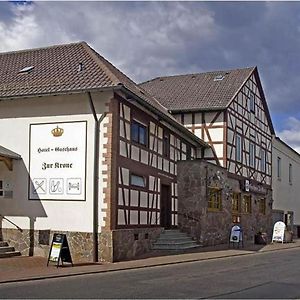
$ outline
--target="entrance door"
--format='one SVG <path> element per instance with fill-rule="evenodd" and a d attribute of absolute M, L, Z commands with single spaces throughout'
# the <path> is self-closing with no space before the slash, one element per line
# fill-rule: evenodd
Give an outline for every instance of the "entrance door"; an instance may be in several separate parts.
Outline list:
<path fill-rule="evenodd" d="M 161 188 L 161 199 L 160 204 L 161 212 L 160 221 L 160 225 L 166 229 L 170 229 L 172 224 L 171 219 L 172 214 L 171 213 L 171 199 L 170 186 L 168 185 L 162 185 Z"/>

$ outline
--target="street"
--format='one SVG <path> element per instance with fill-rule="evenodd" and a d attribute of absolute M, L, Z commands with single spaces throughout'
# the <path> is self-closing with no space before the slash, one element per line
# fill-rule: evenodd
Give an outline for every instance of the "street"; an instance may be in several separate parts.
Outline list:
<path fill-rule="evenodd" d="M 235 257 L 172 265 L 89 275 L 85 275 L 54 279 L 49 279 L 7 284 L 0 284 L 0 298 L 7 298 L 224 298 L 230 299 L 239 298 L 300 298 L 300 252 L 298 248 L 293 249 Z"/>

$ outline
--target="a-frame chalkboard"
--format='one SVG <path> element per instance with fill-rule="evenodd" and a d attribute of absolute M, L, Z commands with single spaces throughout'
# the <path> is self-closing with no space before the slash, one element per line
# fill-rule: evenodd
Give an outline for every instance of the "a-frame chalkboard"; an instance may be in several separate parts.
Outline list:
<path fill-rule="evenodd" d="M 64 262 L 65 262 L 73 264 L 69 247 L 67 240 L 66 234 L 62 234 L 56 233 L 53 236 L 53 237 L 47 263 L 47 267 L 49 264 L 49 262 L 55 262 L 58 268 L 60 261 L 62 266 Z"/>

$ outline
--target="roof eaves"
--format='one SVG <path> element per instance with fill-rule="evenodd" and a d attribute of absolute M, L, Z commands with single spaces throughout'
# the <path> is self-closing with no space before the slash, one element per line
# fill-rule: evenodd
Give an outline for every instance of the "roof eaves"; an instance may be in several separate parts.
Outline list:
<path fill-rule="evenodd" d="M 137 95 L 125 86 L 123 86 L 124 92 L 128 92 L 139 102 L 150 110 L 155 112 L 157 114 L 162 117 L 168 122 L 170 123 L 176 128 L 186 135 L 192 140 L 196 142 L 199 145 L 205 148 L 209 148 L 211 146 L 199 138 L 178 122 L 171 116 L 169 116 L 161 111 L 160 111 L 149 103 L 144 100 L 139 96 Z"/>

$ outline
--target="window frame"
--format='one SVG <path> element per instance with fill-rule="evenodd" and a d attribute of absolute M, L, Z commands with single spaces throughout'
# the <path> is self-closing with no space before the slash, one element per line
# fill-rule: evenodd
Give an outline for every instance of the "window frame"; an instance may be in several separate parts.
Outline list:
<path fill-rule="evenodd" d="M 289 170 L 288 174 L 289 178 L 289 184 L 292 185 L 293 174 L 292 171 L 292 165 L 293 164 L 289 163 Z"/>
<path fill-rule="evenodd" d="M 242 205 L 243 207 L 243 213 L 247 214 L 251 214 L 252 212 L 252 198 L 251 194 L 244 194 L 243 197 Z"/>
<path fill-rule="evenodd" d="M 237 133 L 236 136 L 236 141 L 235 145 L 236 147 L 235 151 L 236 153 L 236 157 L 235 157 L 237 162 L 242 162 L 242 137 L 241 135 Z"/>
<path fill-rule="evenodd" d="M 265 173 L 266 171 L 266 151 L 265 149 L 261 149 L 261 163 L 260 168 L 261 172 Z"/>
<path fill-rule="evenodd" d="M 213 187 L 208 187 L 208 201 L 207 205 L 208 211 L 221 211 L 222 209 L 222 189 Z"/>
<path fill-rule="evenodd" d="M 260 198 L 258 203 L 259 207 L 258 209 L 260 214 L 261 214 L 265 215 L 266 213 L 266 198 Z"/>
<path fill-rule="evenodd" d="M 249 166 L 253 168 L 255 168 L 255 144 L 251 142 L 249 144 Z M 252 148 L 252 152 L 251 150 Z"/>
<path fill-rule="evenodd" d="M 281 169 L 282 171 L 281 162 L 282 162 L 281 157 L 278 156 L 277 159 L 277 170 L 276 168 L 277 172 L 277 179 L 281 180 Z"/>
<path fill-rule="evenodd" d="M 4 183 L 2 179 L 0 181 L 0 198 L 3 198 L 4 196 Z"/>
<path fill-rule="evenodd" d="M 170 136 L 169 134 L 164 132 L 163 137 L 163 141 L 162 145 L 163 149 L 163 156 L 164 158 L 168 158 L 169 160 L 170 156 Z"/>
<path fill-rule="evenodd" d="M 250 92 L 249 101 L 249 108 L 250 112 L 251 112 L 255 114 L 255 103 L 256 105 L 255 101 L 256 103 L 255 98 L 255 94 L 252 92 Z"/>
<path fill-rule="evenodd" d="M 130 186 L 137 187 L 135 188 L 147 189 L 147 183 L 148 185 L 147 177 L 139 174 L 130 172 L 130 175 L 129 180 Z M 134 184 L 132 181 L 132 177 L 135 177 L 133 176 L 137 177 L 142 178 L 144 183 L 143 187 L 142 185 Z"/>
<path fill-rule="evenodd" d="M 133 119 L 131 123 L 131 141 L 140 145 L 142 145 L 146 147 L 148 146 L 148 126 L 145 125 L 134 119 Z M 141 136 L 141 130 L 144 130 L 144 139 L 145 143 L 142 142 L 140 138 Z M 135 126 L 137 126 L 137 139 L 135 138 L 136 134 L 133 134 L 133 129 L 134 131 Z"/>

